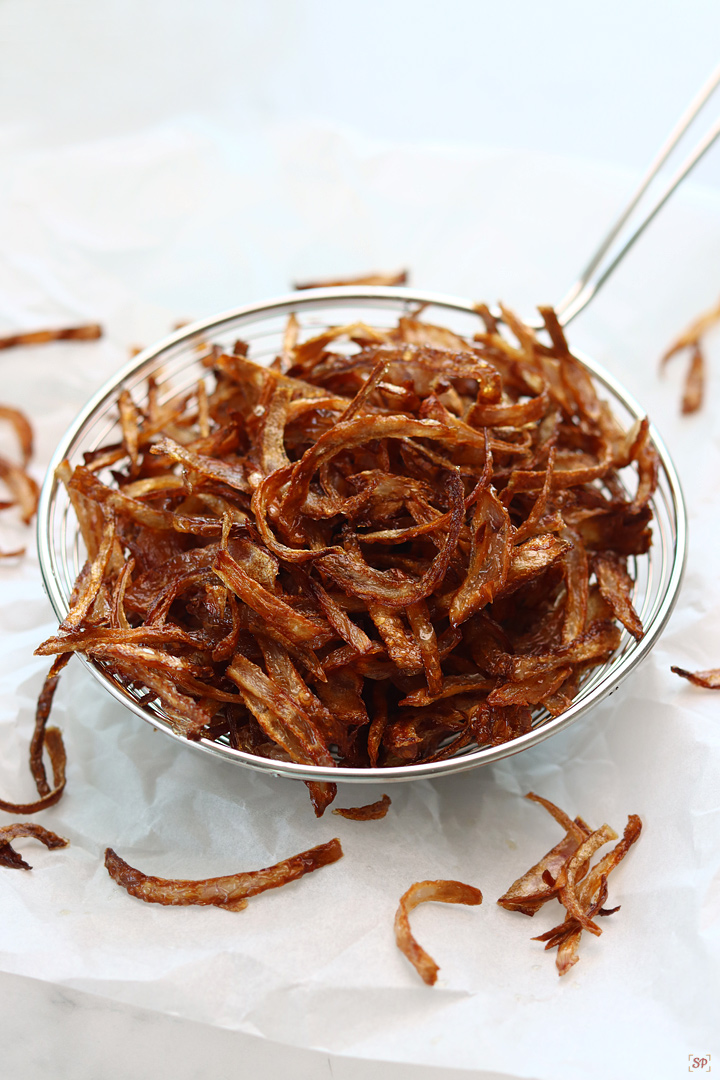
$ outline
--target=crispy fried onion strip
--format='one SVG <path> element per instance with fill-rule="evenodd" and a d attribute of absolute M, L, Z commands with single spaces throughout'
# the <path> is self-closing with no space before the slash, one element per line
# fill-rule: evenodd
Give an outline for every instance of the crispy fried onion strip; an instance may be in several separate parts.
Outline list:
<path fill-rule="evenodd" d="M 428 953 L 417 943 L 410 930 L 409 913 L 421 903 L 431 901 L 469 905 L 473 906 L 480 905 L 482 901 L 482 893 L 475 887 L 453 880 L 429 880 L 414 883 L 401 897 L 395 919 L 395 936 L 397 945 L 418 972 L 426 984 L 433 985 L 436 981 L 439 967 Z"/>
<path fill-rule="evenodd" d="M 505 894 L 498 899 L 498 904 L 509 910 L 519 911 L 532 917 L 543 904 L 557 895 L 556 881 L 564 865 L 575 853 L 581 844 L 592 832 L 580 818 L 572 820 L 558 806 L 530 791 L 525 797 L 542 805 L 565 830 L 565 835 L 561 841 L 552 848 L 533 866 L 512 884 Z"/>
<path fill-rule="evenodd" d="M 29 474 L 26 469 L 0 456 L 0 479 L 5 483 L 13 498 L 7 505 L 18 505 L 23 523 L 29 524 L 36 513 L 39 497 L 39 488 L 35 480 Z"/>
<path fill-rule="evenodd" d="M 716 690 L 720 688 L 720 669 L 710 669 L 696 672 L 692 672 L 677 666 L 671 666 L 671 671 L 676 674 L 686 679 L 695 685 L 703 688 Z"/>
<path fill-rule="evenodd" d="M 582 931 L 587 930 L 598 937 L 602 932 L 594 917 L 612 915 L 619 908 L 605 909 L 609 873 L 617 866 L 640 836 L 642 825 L 638 815 L 630 815 L 622 839 L 591 868 L 591 859 L 595 852 L 608 841 L 617 839 L 617 834 L 607 823 L 593 832 L 581 818 L 570 819 L 568 815 L 553 803 L 531 792 L 526 797 L 543 805 L 565 830 L 565 837 L 511 887 L 498 901 L 501 906 L 532 916 L 543 904 L 556 897 L 566 909 L 565 921 L 533 939 L 545 942 L 546 949 L 558 947 L 557 967 L 560 975 L 565 974 L 578 960 L 577 951 Z"/>
<path fill-rule="evenodd" d="M 644 634 L 642 623 L 632 603 L 632 595 L 634 583 L 628 572 L 624 562 L 614 552 L 603 555 L 596 555 L 593 561 L 593 566 L 601 594 L 612 610 L 615 616 L 638 641 Z"/>
<path fill-rule="evenodd" d="M 604 909 L 607 896 L 607 880 L 611 871 L 617 866 L 640 836 L 642 824 L 638 815 L 630 815 L 622 837 L 611 851 L 601 858 L 590 872 L 577 893 L 577 904 L 589 922 L 597 915 L 607 916 L 616 912 L 620 908 Z M 584 925 L 569 909 L 564 922 L 534 939 L 545 942 L 545 949 L 558 948 L 556 964 L 559 975 L 565 975 L 578 960 L 578 948 Z"/>
<path fill-rule="evenodd" d="M 406 285 L 408 278 L 408 270 L 403 270 L 393 273 L 372 273 L 355 277 L 317 280 L 306 282 L 295 282 L 294 287 L 296 291 L 340 286 L 396 286 Z"/>
<path fill-rule="evenodd" d="M 46 727 L 61 672 L 70 658 L 70 652 L 56 657 L 44 682 L 37 702 L 35 726 L 30 746 L 30 767 L 40 798 L 32 802 L 20 804 L 0 799 L 0 810 L 15 814 L 32 814 L 48 808 L 58 802 L 65 788 L 66 753 L 60 730 L 54 727 Z M 43 750 L 47 751 L 53 774 L 53 787 L 49 785 L 43 759 Z"/>
<path fill-rule="evenodd" d="M 44 747 L 47 751 L 53 772 L 53 786 L 49 793 L 32 802 L 26 803 L 14 803 L 4 799 L 0 799 L 0 810 L 15 814 L 34 814 L 55 804 L 60 798 L 64 790 L 66 781 L 65 771 L 67 758 L 60 730 L 54 727 L 45 728 L 44 737 Z"/>
<path fill-rule="evenodd" d="M 236 654 L 226 673 L 238 685 L 243 701 L 268 736 L 286 751 L 293 760 L 330 767 L 334 767 L 334 761 L 326 747 L 322 732 L 311 714 L 263 673 L 262 669 L 240 654 Z"/>
<path fill-rule="evenodd" d="M 335 814 L 351 820 L 377 820 L 385 817 L 391 804 L 391 798 L 386 794 L 377 801 L 363 806 L 351 808 L 337 808 L 332 811 Z"/>
<path fill-rule="evenodd" d="M 5 405 L 0 405 L 0 420 L 4 420 L 11 424 L 14 430 L 20 446 L 23 467 L 27 466 L 32 456 L 33 448 L 33 429 L 26 415 L 19 409 Z"/>
<path fill-rule="evenodd" d="M 33 331 L 4 337 L 0 337 L 0 350 L 18 346 L 25 346 L 41 344 L 64 340 L 98 340 L 102 335 L 102 328 L 95 323 L 81 326 L 68 328 Z"/>
<path fill-rule="evenodd" d="M 11 844 L 11 840 L 22 837 L 31 837 L 37 840 L 49 849 L 54 849 L 67 846 L 68 841 L 54 833 L 35 823 L 16 823 L 0 827 L 0 866 L 28 870 L 33 869 L 20 855 Z"/>
<path fill-rule="evenodd" d="M 146 902 L 167 905 L 211 905 L 232 911 L 244 910 L 249 898 L 265 891 L 285 885 L 341 858 L 344 853 L 338 838 L 293 856 L 265 869 L 200 880 L 170 880 L 147 875 L 132 867 L 109 848 L 105 851 L 105 865 L 111 877 L 131 895 Z"/>
<path fill-rule="evenodd" d="M 56 657 L 44 682 L 37 702 L 35 724 L 30 746 L 30 769 L 35 781 L 38 792 L 41 797 L 45 797 L 51 794 L 43 759 L 43 751 L 47 728 L 47 722 L 49 718 L 55 693 L 61 673 L 72 655 L 69 651 Z"/>

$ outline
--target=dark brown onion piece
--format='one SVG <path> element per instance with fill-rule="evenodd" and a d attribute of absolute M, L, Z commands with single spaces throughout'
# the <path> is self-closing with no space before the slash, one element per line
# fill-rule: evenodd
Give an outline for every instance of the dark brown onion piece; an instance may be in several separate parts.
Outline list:
<path fill-rule="evenodd" d="M 0 349 L 4 349 L 19 346 L 26 346 L 42 344 L 64 340 L 98 340 L 102 335 L 102 329 L 97 323 L 69 328 L 34 331 L 3 337 L 0 338 Z"/>
<path fill-rule="evenodd" d="M 72 654 L 68 652 L 56 657 L 44 682 L 37 702 L 35 724 L 30 746 L 30 769 L 35 781 L 38 793 L 42 797 L 48 796 L 51 790 L 49 785 L 43 760 L 43 752 L 47 723 L 51 710 L 54 696 L 59 680 L 61 672 L 68 662 Z"/>
<path fill-rule="evenodd" d="M 308 789 L 316 817 L 321 817 L 327 808 L 334 800 L 337 794 L 337 785 L 333 783 L 322 782 L 306 781 L 306 785 Z"/>
<path fill-rule="evenodd" d="M 335 814 L 351 820 L 377 820 L 385 817 L 392 801 L 388 795 L 383 795 L 379 801 L 359 807 L 349 808 L 336 808 L 331 812 Z"/>
<path fill-rule="evenodd" d="M 49 807 L 58 802 L 64 790 L 66 782 L 66 776 L 65 772 L 67 759 L 61 733 L 58 728 L 51 727 L 44 730 L 44 746 L 48 753 L 53 771 L 53 787 L 50 791 L 33 802 L 20 804 L 0 799 L 0 809 L 9 813 L 22 815 L 36 813 Z"/>
<path fill-rule="evenodd" d="M 31 837 L 39 841 L 49 849 L 53 849 L 68 846 L 68 841 L 54 833 L 35 823 L 15 823 L 0 828 L 0 866 L 28 870 L 33 869 L 15 850 L 10 841 L 20 837 Z"/>
<path fill-rule="evenodd" d="M 627 571 L 624 561 L 615 554 L 611 553 L 606 555 L 595 555 L 593 565 L 602 597 L 610 606 L 615 616 L 638 641 L 644 634 L 642 623 L 633 606 L 631 596 L 635 584 Z"/>

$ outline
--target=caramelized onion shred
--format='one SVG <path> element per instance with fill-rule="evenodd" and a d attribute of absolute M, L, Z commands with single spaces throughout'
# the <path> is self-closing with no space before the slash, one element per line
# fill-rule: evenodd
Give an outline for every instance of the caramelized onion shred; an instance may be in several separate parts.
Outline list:
<path fill-rule="evenodd" d="M 703 349 L 703 340 L 706 335 L 720 320 L 720 302 L 696 318 L 672 344 L 661 358 L 661 367 L 665 366 L 670 359 L 685 351 L 690 357 L 685 377 L 681 407 L 681 412 L 686 415 L 691 414 L 699 410 L 703 403 L 705 388 L 705 357 Z"/>
<path fill-rule="evenodd" d="M 449 903 L 457 903 L 474 906 L 481 905 L 483 897 L 479 889 L 461 882 L 452 880 L 430 880 L 415 882 L 401 897 L 395 918 L 395 936 L 398 947 L 416 969 L 425 983 L 434 986 L 439 968 L 435 961 L 418 943 L 411 932 L 409 922 L 409 913 L 421 903 L 431 901 Z"/>
<path fill-rule="evenodd" d="M 548 901 L 557 898 L 566 910 L 565 922 L 534 938 L 545 943 L 545 949 L 558 948 L 556 964 L 559 975 L 565 975 L 578 960 L 578 948 L 583 929 L 599 937 L 603 930 L 594 920 L 595 916 L 609 916 L 620 908 L 605 909 L 604 905 L 608 896 L 607 880 L 611 871 L 617 866 L 640 836 L 642 825 L 638 815 L 630 815 L 623 836 L 611 851 L 603 856 L 591 867 L 591 859 L 597 850 L 610 841 L 618 839 L 616 832 L 607 824 L 594 831 L 580 817 L 572 818 L 550 801 L 530 792 L 525 797 L 542 805 L 565 830 L 564 838 L 523 875 L 517 879 L 497 902 L 505 908 L 532 916 Z"/>
<path fill-rule="evenodd" d="M 11 497 L 0 502 L 0 509 L 6 509 L 17 505 L 23 522 L 28 525 L 36 513 L 39 497 L 39 487 L 27 470 L 32 455 L 34 438 L 32 426 L 29 420 L 21 410 L 9 405 L 0 405 L 0 421 L 6 421 L 11 425 L 20 448 L 20 464 L 0 455 L 0 477 Z M 5 553 L 4 558 L 22 553 L 15 551 Z"/>
<path fill-rule="evenodd" d="M 385 793 L 380 800 L 363 806 L 350 808 L 337 808 L 333 810 L 334 814 L 353 820 L 377 820 L 385 817 L 391 804 L 391 798 Z"/>
<path fill-rule="evenodd" d="M 65 621 L 39 651 L 49 655 L 81 650 L 124 685 L 159 701 L 176 730 L 192 739 L 219 740 L 252 755 L 329 770 L 335 765 L 378 768 L 436 761 L 471 744 L 494 745 L 526 735 L 543 707 L 555 716 L 569 706 L 586 670 L 607 660 L 621 643 L 618 621 L 638 638 L 643 631 L 633 607 L 628 558 L 646 552 L 651 539 L 649 502 L 657 480 L 658 460 L 645 421 L 624 433 L 569 347 L 551 309 L 543 309 L 545 340 L 503 308 L 506 331 L 480 306 L 478 332 L 472 340 L 408 314 L 391 330 L 355 323 L 308 336 L 291 315 L 280 356 L 269 368 L 253 362 L 243 341 L 227 354 L 213 346 L 204 361 L 208 381 L 180 394 L 151 380 L 145 402 L 120 393 L 118 441 L 60 467 L 88 552 Z M 310 789 L 318 814 L 335 793 L 328 783 Z"/>
<path fill-rule="evenodd" d="M 39 798 L 28 803 L 17 803 L 0 798 L 0 810 L 13 814 L 32 814 L 46 809 L 58 802 L 62 795 L 66 784 L 66 752 L 61 732 L 58 728 L 47 726 L 53 699 L 60 675 L 72 653 L 65 653 L 56 657 L 44 682 L 37 703 L 35 725 L 30 747 L 30 770 L 35 781 Z M 53 787 L 48 782 L 43 759 L 45 750 L 50 761 L 53 775 Z"/>
<path fill-rule="evenodd" d="M 51 343 L 56 341 L 71 340 L 98 340 L 102 335 L 102 327 L 96 324 L 87 324 L 74 327 L 33 331 L 0 337 L 0 350 L 20 346 L 26 346 Z"/>
<path fill-rule="evenodd" d="M 33 869 L 20 855 L 11 844 L 12 840 L 21 837 L 32 837 L 50 849 L 68 846 L 68 841 L 54 833 L 35 823 L 14 823 L 0 827 L 0 865 L 7 868 L 28 870 Z"/>
<path fill-rule="evenodd" d="M 678 666 L 672 666 L 670 671 L 686 679 L 695 685 L 703 688 L 716 690 L 720 688 L 720 669 L 711 669 L 695 672 L 691 672 Z"/>
<path fill-rule="evenodd" d="M 267 890 L 280 887 L 341 858 L 343 853 L 340 841 L 336 838 L 328 842 L 293 856 L 265 869 L 200 880 L 171 880 L 147 875 L 129 865 L 110 848 L 105 851 L 105 865 L 111 877 L 131 895 L 148 903 L 179 906 L 196 905 L 211 905 L 234 911 L 245 909 L 249 898 Z"/>

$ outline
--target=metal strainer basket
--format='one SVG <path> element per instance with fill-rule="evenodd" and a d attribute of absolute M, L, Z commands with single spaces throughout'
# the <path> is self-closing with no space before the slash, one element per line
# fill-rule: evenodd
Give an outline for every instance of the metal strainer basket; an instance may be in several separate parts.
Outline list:
<path fill-rule="evenodd" d="M 90 400 L 56 448 L 42 492 L 38 515 L 38 549 L 44 583 L 58 620 L 65 617 L 75 579 L 86 557 L 73 509 L 63 486 L 55 478 L 55 469 L 65 457 L 73 466 L 81 462 L 83 453 L 118 440 L 117 397 L 123 388 L 138 396 L 151 374 L 159 381 L 160 401 L 195 386 L 199 377 L 207 372 L 200 361 L 210 342 L 230 351 L 237 337 L 249 343 L 251 360 L 268 364 L 280 351 L 287 316 L 294 311 L 301 324 L 301 341 L 331 326 L 360 321 L 386 329 L 396 324 L 398 317 L 426 305 L 422 317 L 469 337 L 480 328 L 471 302 L 402 288 L 320 288 L 234 310 L 182 329 L 135 357 Z M 301 779 L 363 782 L 396 781 L 443 776 L 502 759 L 534 745 L 567 727 L 612 692 L 648 653 L 664 627 L 678 595 L 686 553 L 686 514 L 678 476 L 668 453 L 655 428 L 650 432 L 661 461 L 659 484 L 651 502 L 653 542 L 647 555 L 630 558 L 629 569 L 635 583 L 633 601 L 646 632 L 639 643 L 625 630 L 618 649 L 609 661 L 590 670 L 569 710 L 554 719 L 544 710 L 536 711 L 531 732 L 505 744 L 482 749 L 470 744 L 448 759 L 431 763 L 380 768 L 325 768 L 256 757 L 220 741 L 189 742 L 175 732 L 158 701 L 147 701 L 148 693 L 126 688 L 96 663 L 81 657 L 93 675 L 116 699 L 148 723 L 188 746 L 260 771 Z M 645 413 L 621 385 L 592 360 L 581 357 L 621 423 L 626 427 Z"/>

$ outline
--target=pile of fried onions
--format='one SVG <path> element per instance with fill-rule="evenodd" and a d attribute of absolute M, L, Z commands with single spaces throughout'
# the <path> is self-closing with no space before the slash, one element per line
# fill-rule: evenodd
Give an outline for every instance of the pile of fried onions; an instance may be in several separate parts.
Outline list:
<path fill-rule="evenodd" d="M 288 320 L 282 353 L 269 368 L 252 363 L 241 340 L 230 355 L 212 347 L 204 361 L 208 374 L 192 393 L 173 396 L 151 379 L 144 402 L 119 394 L 119 441 L 85 454 L 83 465 L 59 468 L 78 519 L 88 556 L 60 630 L 37 650 L 46 656 L 81 651 L 123 682 L 160 703 L 175 730 L 191 739 L 218 739 L 256 756 L 320 767 L 382 767 L 437 761 L 470 744 L 497 745 L 527 733 L 538 708 L 557 716 L 571 704 L 584 671 L 607 660 L 619 646 L 622 625 L 638 639 L 644 631 L 633 606 L 627 558 L 647 551 L 651 538 L 649 501 L 657 482 L 658 462 L 645 419 L 624 432 L 568 346 L 552 309 L 541 309 L 546 329 L 539 336 L 505 310 L 503 331 L 483 305 L 478 307 L 478 332 L 471 341 L 409 315 L 390 331 L 355 322 L 303 340 L 295 315 Z M 319 814 L 334 797 L 333 784 L 310 785 Z"/>

